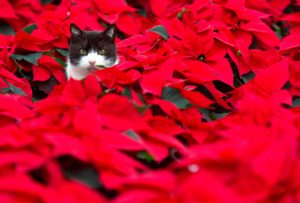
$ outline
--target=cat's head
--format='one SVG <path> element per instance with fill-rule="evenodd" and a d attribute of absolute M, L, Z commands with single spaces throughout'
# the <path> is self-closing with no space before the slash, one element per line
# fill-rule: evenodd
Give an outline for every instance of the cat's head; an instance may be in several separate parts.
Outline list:
<path fill-rule="evenodd" d="M 113 26 L 108 27 L 107 29 L 102 32 L 94 31 L 84 31 L 82 30 L 74 24 L 70 25 L 71 38 L 69 48 L 69 63 L 74 67 L 82 69 L 92 69 L 98 66 L 110 67 L 117 64 L 118 60 L 115 42 L 114 43 L 115 35 L 115 30 Z"/>

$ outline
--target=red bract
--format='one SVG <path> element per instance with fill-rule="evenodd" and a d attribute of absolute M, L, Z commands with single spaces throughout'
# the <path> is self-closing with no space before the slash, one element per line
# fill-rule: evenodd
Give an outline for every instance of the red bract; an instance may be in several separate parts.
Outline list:
<path fill-rule="evenodd" d="M 257 74 L 256 78 L 251 81 L 246 85 L 243 87 L 241 87 L 241 89 L 246 88 L 250 88 L 247 90 L 249 90 L 262 97 L 267 98 L 282 91 L 285 91 L 282 88 L 288 80 L 288 64 L 287 60 L 283 60 L 278 63 L 274 64 L 263 70 Z"/>
<path fill-rule="evenodd" d="M 122 12 L 133 12 L 134 10 L 134 9 L 127 5 L 126 1 L 122 0 L 116 0 L 112 5 L 111 2 L 107 0 L 102 1 L 96 0 L 91 1 L 94 3 L 95 7 L 98 11 L 99 16 L 104 20 L 110 23 L 114 23 L 118 20 L 119 16 Z"/>
<path fill-rule="evenodd" d="M 149 1 L 151 8 L 152 12 L 157 16 L 164 16 L 174 14 L 174 12 L 180 11 L 178 10 L 189 1 L 186 0 L 177 0 L 173 1 L 169 0 L 163 1 L 153 0 L 149 0 Z"/>
<path fill-rule="evenodd" d="M 2 93 L 14 93 L 20 95 L 27 96 L 30 98 L 32 95 L 32 90 L 28 81 L 24 78 L 19 78 L 17 77 L 12 73 L 3 68 L 1 69 L 0 70 L 0 78 L 1 76 L 0 83 L 1 84 L 0 86 Z"/>
<path fill-rule="evenodd" d="M 172 79 L 173 67 L 175 66 L 175 62 L 171 59 L 165 61 L 157 66 L 157 69 L 150 70 L 145 72 L 142 77 L 141 82 L 141 87 L 143 88 L 143 92 L 146 93 L 151 93 L 157 95 L 161 95 L 164 86 L 165 87 Z"/>
<path fill-rule="evenodd" d="M 33 112 L 26 106 L 21 103 L 20 100 L 17 95 L 13 95 L 10 97 L 3 95 L 2 95 L 0 99 L 1 99 L 1 105 L 2 103 L 1 109 L 1 113 L 2 121 L 3 123 L 5 119 L 12 120 L 10 119 L 15 119 L 15 121 L 22 121 L 22 120 L 30 117 L 33 116 Z"/>
<path fill-rule="evenodd" d="M 257 0 L 253 1 L 247 0 L 246 2 L 246 6 L 251 8 L 259 10 L 263 12 L 267 12 L 266 11 L 276 18 L 281 16 L 284 9 L 286 9 L 291 2 L 289 0 L 277 1 L 270 1 L 270 2 L 263 0 Z"/>
<path fill-rule="evenodd" d="M 104 85 L 109 88 L 115 88 L 119 86 L 117 85 L 128 85 L 133 83 L 140 77 L 139 72 L 134 72 L 136 73 L 131 72 L 125 73 L 114 67 L 113 67 L 109 69 L 99 70 L 101 71 L 96 71 L 95 74 Z"/>
<path fill-rule="evenodd" d="M 42 7 L 41 3 L 34 0 L 27 1 L 21 0 L 7 1 L 5 0 L 1 2 L 2 13 L 2 18 L 11 25 L 14 29 L 18 30 L 29 24 L 34 22 L 37 15 L 41 12 L 42 8 Z"/>
<path fill-rule="evenodd" d="M 152 201 L 159 202 L 173 202 L 174 198 L 170 197 L 169 198 L 169 194 L 175 186 L 175 176 L 170 173 L 166 171 L 161 171 L 157 172 L 151 172 L 146 175 L 142 175 L 138 177 L 133 177 L 128 179 L 123 185 L 121 190 L 122 194 L 114 201 L 117 203 L 133 201 L 138 202 L 154 202 Z M 126 188 L 131 188 L 129 190 Z"/>
<path fill-rule="evenodd" d="M 49 203 L 114 202 L 118 203 L 135 202 L 145 203 L 156 202 L 180 203 L 185 202 L 239 202 L 243 203 L 300 202 L 299 154 L 300 116 L 299 100 L 300 94 L 300 30 L 299 1 L 283 0 L 210 0 L 115 0 L 65 0 L 46 3 L 35 0 L 2 0 L 0 6 L 0 83 L 0 202 L 44 202 Z M 119 64 L 112 67 L 91 72 L 82 80 L 66 80 L 64 68 L 70 36 L 69 26 L 73 23 L 83 30 L 102 30 L 111 24 L 115 24 Z"/>
<path fill-rule="evenodd" d="M 16 19 L 17 17 L 15 13 L 13 8 L 8 1 L 2 1 L 1 4 L 1 8 L 6 12 L 2 12 L 1 14 L 1 18 L 4 19 Z"/>
<path fill-rule="evenodd" d="M 43 55 L 38 61 L 39 65 L 40 66 L 33 66 L 33 80 L 36 81 L 45 81 L 49 79 L 52 74 L 59 82 L 64 82 L 66 79 L 64 72 L 64 71 L 59 63 L 52 58 L 53 57 Z"/>
<path fill-rule="evenodd" d="M 130 36 L 139 34 L 143 31 L 147 30 L 147 29 L 151 28 L 152 24 L 150 20 L 152 20 L 153 19 L 148 19 L 135 13 L 129 12 L 123 12 L 119 17 L 118 22 L 117 20 L 116 24 L 119 30 Z"/>
<path fill-rule="evenodd" d="M 280 42 L 278 38 L 274 32 L 265 24 L 261 22 L 254 22 L 252 23 L 248 23 L 244 25 L 241 26 L 242 29 L 248 31 L 250 31 L 256 37 L 258 41 L 257 42 L 260 46 L 272 49 L 274 47 L 278 46 Z"/>
<path fill-rule="evenodd" d="M 26 32 L 22 30 L 20 30 L 16 33 L 15 40 L 16 48 L 20 49 L 21 50 L 35 51 L 38 52 L 45 51 L 49 49 L 49 47 L 47 44 L 48 42 L 54 40 L 54 38 L 50 36 L 45 32 L 44 31 L 42 35 L 33 35 Z M 46 34 L 46 38 L 45 36 Z"/>
<path fill-rule="evenodd" d="M 294 35 L 290 35 L 286 37 L 281 41 L 280 48 L 281 51 L 286 51 L 291 50 L 300 46 L 300 42 L 299 38 L 295 33 Z"/>

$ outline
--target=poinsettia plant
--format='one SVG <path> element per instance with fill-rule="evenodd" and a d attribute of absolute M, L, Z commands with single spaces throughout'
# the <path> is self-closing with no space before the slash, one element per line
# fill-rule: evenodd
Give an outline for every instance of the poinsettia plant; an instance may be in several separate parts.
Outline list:
<path fill-rule="evenodd" d="M 0 202 L 75 202 L 113 202 L 117 203 L 134 202 L 207 202 L 211 203 L 238 202 L 245 203 L 300 202 L 300 121 L 300 2 L 289 0 L 129 0 L 42 0 L 1 0 L 0 5 L 0 187 Z M 110 68 L 99 67 L 83 80 L 66 79 L 65 70 L 71 22 L 86 30 L 104 30 L 107 25 L 116 24 L 116 41 L 120 63 Z"/>

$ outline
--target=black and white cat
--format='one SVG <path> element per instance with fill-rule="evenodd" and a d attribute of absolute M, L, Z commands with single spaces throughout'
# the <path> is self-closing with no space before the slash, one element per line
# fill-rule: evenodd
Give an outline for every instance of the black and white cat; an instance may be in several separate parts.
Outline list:
<path fill-rule="evenodd" d="M 94 31 L 84 31 L 82 30 L 74 24 L 70 25 L 71 38 L 69 48 L 69 55 L 67 59 L 67 63 L 66 72 L 68 80 L 71 78 L 75 79 L 80 80 L 86 77 L 89 72 L 96 69 L 100 66 L 106 67 L 110 67 L 115 65 L 119 63 L 116 47 L 115 40 L 115 31 L 114 27 L 110 26 L 106 30 L 102 32 Z"/>

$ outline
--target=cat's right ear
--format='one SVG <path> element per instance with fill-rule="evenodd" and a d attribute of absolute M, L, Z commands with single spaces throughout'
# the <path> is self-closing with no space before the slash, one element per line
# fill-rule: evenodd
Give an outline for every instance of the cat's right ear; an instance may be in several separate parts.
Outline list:
<path fill-rule="evenodd" d="M 72 23 L 70 25 L 70 31 L 72 36 L 81 36 L 83 32 L 82 31 L 79 27 Z"/>

